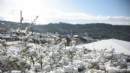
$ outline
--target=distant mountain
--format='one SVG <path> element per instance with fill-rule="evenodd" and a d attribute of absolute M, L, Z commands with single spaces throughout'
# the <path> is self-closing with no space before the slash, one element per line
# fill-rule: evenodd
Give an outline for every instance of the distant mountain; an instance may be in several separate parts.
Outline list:
<path fill-rule="evenodd" d="M 103 23 L 98 23 L 82 24 L 77 24 L 73 25 L 75 24 L 64 23 L 60 22 L 61 23 L 51 23 L 47 25 L 34 25 L 32 28 L 32 29 L 34 32 L 45 33 L 49 32 L 53 33 L 58 32 L 58 33 L 63 35 L 68 34 L 72 34 L 85 35 L 86 32 L 88 35 L 89 36 L 96 39 L 114 38 L 124 40 L 130 41 L 130 25 L 114 25 Z M 18 23 L 14 22 L 6 21 L 0 21 L 0 30 L 1 32 L 6 31 L 7 31 L 12 28 L 13 29 L 19 28 L 18 27 Z M 23 26 L 24 29 L 26 27 L 30 24 L 28 23 L 24 23 Z M 30 30 L 31 32 L 31 29 Z"/>
<path fill-rule="evenodd" d="M 15 29 L 19 27 L 19 23 L 15 22 L 7 21 L 1 21 L 0 19 L 0 32 L 10 31 L 8 30 L 13 29 Z M 23 26 L 23 28 L 27 27 L 29 23 L 24 23 Z"/>

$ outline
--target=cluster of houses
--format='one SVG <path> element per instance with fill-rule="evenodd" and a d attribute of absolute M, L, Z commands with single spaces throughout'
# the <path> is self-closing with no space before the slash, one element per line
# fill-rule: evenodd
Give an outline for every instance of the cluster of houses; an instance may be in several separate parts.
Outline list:
<path fill-rule="evenodd" d="M 40 43 L 44 44 L 45 43 L 50 43 L 54 41 L 59 41 L 59 42 L 63 39 L 61 38 L 65 38 L 67 41 L 67 43 L 71 43 L 69 42 L 73 40 L 76 41 L 76 44 L 81 44 L 88 43 L 96 41 L 96 40 L 93 39 L 87 36 L 73 35 L 69 36 L 71 35 L 61 35 L 59 34 L 45 33 L 40 34 L 42 33 L 33 33 L 33 35 L 30 31 L 27 36 L 26 34 L 25 36 L 23 35 L 19 35 L 14 32 L 1 32 L 0 35 L 1 44 L 3 40 L 4 40 L 8 42 L 19 41 L 20 41 L 24 40 L 28 42 L 40 44 Z"/>

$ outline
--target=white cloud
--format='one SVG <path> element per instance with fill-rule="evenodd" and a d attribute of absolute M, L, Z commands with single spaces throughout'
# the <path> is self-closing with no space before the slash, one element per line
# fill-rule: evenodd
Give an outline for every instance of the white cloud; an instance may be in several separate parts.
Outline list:
<path fill-rule="evenodd" d="M 120 16 L 106 16 L 98 15 L 96 16 L 85 13 L 79 12 L 68 12 L 64 11 L 61 9 L 55 8 L 55 3 L 59 4 L 58 3 L 58 1 L 59 0 L 54 0 L 57 1 L 57 2 L 53 3 L 55 1 L 53 0 L 5 0 L 4 4 L 6 5 L 1 7 L 3 7 L 3 9 L 0 9 L 1 10 L 0 15 L 2 17 L 1 19 L 9 20 L 12 21 L 16 21 L 18 22 L 20 17 L 19 15 L 19 11 L 22 10 L 23 12 L 24 21 L 27 22 L 31 22 L 35 16 L 37 16 L 38 14 L 39 17 L 37 21 L 37 23 L 41 23 L 46 24 L 51 22 L 54 23 L 52 22 L 56 23 L 59 22 L 76 23 L 91 23 L 95 22 L 93 23 L 99 22 L 104 23 L 121 24 L 129 24 L 130 26 L 130 17 Z"/>
<path fill-rule="evenodd" d="M 81 13 L 69 12 L 64 12 L 58 11 L 60 12 L 56 11 L 57 12 L 54 11 L 49 12 L 51 13 L 48 12 L 42 15 L 44 16 L 40 15 L 42 16 L 40 17 L 44 17 L 42 18 L 51 22 L 59 22 L 63 21 L 61 22 L 74 23 L 87 23 L 96 22 L 94 23 L 99 22 L 109 23 L 116 24 L 129 24 L 130 22 L 130 17 L 120 16 L 100 16 L 102 15 L 96 16 L 90 15 L 85 13 Z"/>
<path fill-rule="evenodd" d="M 129 24 L 130 22 L 130 17 L 120 16 L 102 16 L 98 15 L 100 16 L 95 16 L 84 13 L 67 12 L 63 12 L 58 10 L 51 10 L 47 9 L 49 10 L 41 11 L 43 10 L 34 12 L 28 11 L 23 11 L 23 15 L 25 23 L 26 22 L 31 22 L 35 16 L 39 15 L 39 20 L 38 18 L 37 23 L 44 23 L 44 24 L 52 22 L 53 23 L 61 22 L 74 23 L 91 23 L 96 22 L 94 23 L 99 22 L 109 23 L 116 24 Z M 19 11 L 12 10 L 14 11 L 11 11 L 8 13 L 2 16 L 6 19 L 5 20 L 15 21 L 19 21 Z"/>

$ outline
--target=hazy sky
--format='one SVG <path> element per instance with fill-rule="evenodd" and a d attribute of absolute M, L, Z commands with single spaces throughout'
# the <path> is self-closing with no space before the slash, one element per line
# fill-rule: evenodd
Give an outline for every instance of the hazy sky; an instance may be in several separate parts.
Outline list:
<path fill-rule="evenodd" d="M 0 0 L 0 19 L 2 20 L 17 21 L 18 23 L 20 16 L 19 14 L 21 9 L 23 12 L 24 22 L 30 22 L 38 15 L 39 17 L 37 21 L 37 23 L 41 23 L 45 24 L 50 23 L 64 22 L 71 23 L 96 23 L 96 22 L 100 23 L 104 23 L 121 24 L 129 24 L 130 26 L 130 0 Z"/>

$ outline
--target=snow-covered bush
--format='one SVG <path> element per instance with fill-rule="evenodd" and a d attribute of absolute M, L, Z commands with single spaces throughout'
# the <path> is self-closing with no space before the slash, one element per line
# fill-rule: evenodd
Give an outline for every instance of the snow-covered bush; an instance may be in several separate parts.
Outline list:
<path fill-rule="evenodd" d="M 56 36 L 59 38 L 54 40 L 59 40 L 57 41 L 52 40 L 54 41 L 49 42 L 42 44 L 44 43 L 37 44 L 28 42 L 28 41 L 25 42 L 24 40 L 14 45 L 7 46 L 4 44 L 5 45 L 0 45 L 0 71 L 3 72 L 8 72 L 17 73 L 21 72 L 26 73 L 127 73 L 125 72 L 129 73 L 130 71 L 130 65 L 125 59 L 125 55 L 121 54 L 116 54 L 114 51 L 114 49 L 110 50 L 106 49 L 102 50 L 91 49 L 83 47 L 84 48 L 77 48 L 75 44 L 77 43 L 75 41 L 71 41 L 71 46 L 67 46 L 64 44 L 68 41 L 64 38 L 63 38 Z M 26 36 L 26 37 L 32 39 L 28 36 L 32 36 L 30 35 Z M 38 35 L 35 35 L 35 37 L 38 37 Z M 40 40 L 42 38 L 41 36 Z"/>

